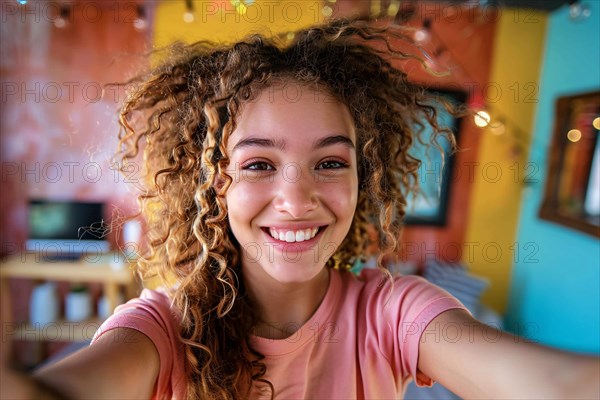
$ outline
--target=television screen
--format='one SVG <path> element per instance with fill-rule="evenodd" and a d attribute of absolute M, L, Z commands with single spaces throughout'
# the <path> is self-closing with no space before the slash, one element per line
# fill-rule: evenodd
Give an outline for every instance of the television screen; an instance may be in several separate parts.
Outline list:
<path fill-rule="evenodd" d="M 98 252 L 105 252 L 109 250 L 109 244 L 106 238 L 107 229 L 103 219 L 104 209 L 103 203 L 87 202 L 42 200 L 29 200 L 29 233 L 26 247 L 28 251 L 32 251 L 59 254 L 64 254 L 66 258 L 75 257 L 83 253 Z"/>

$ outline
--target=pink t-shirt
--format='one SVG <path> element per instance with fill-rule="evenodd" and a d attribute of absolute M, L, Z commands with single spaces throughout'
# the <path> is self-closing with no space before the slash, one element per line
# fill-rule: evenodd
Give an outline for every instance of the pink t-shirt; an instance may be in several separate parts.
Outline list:
<path fill-rule="evenodd" d="M 328 292 L 314 315 L 292 336 L 282 340 L 275 340 L 252 336 L 250 345 L 266 357 L 263 361 L 268 368 L 265 377 L 274 385 L 276 399 L 393 399 L 402 397 L 408 383 L 414 379 L 419 386 L 432 385 L 432 380 L 417 369 L 420 336 L 431 320 L 446 310 L 465 307 L 451 295 L 420 277 L 410 276 L 395 278 L 393 292 L 389 291 L 390 285 L 378 270 L 363 270 L 358 277 L 350 273 L 331 270 Z M 158 351 L 161 364 L 154 398 L 184 398 L 186 385 L 183 348 L 177 341 L 176 313 L 171 311 L 169 300 L 163 292 L 144 290 L 140 296 L 117 308 L 114 315 L 102 325 L 95 339 L 108 330 L 118 327 L 129 327 L 141 331 L 153 341 Z M 263 398 L 271 398 L 267 391 Z"/>

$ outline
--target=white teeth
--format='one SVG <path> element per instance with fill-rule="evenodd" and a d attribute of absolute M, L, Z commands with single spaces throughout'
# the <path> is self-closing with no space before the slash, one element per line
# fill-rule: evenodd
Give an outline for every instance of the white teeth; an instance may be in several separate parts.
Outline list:
<path fill-rule="evenodd" d="M 290 231 L 287 231 L 285 237 L 286 241 L 289 242 L 295 242 L 295 237 L 294 232 Z"/>
<path fill-rule="evenodd" d="M 269 228 L 269 232 L 272 237 L 276 239 L 290 243 L 296 242 L 300 242 L 312 239 L 318 232 L 318 228 L 308 228 L 303 230 L 291 231 L 278 231 L 274 228 Z"/>

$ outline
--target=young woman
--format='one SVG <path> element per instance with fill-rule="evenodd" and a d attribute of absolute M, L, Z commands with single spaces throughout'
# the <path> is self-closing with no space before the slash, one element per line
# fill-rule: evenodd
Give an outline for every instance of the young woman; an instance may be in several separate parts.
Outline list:
<path fill-rule="evenodd" d="M 408 193 L 415 189 L 420 162 L 408 152 L 416 141 L 431 141 L 450 132 L 437 125 L 435 109 L 421 88 L 409 82 L 405 73 L 392 67 L 392 58 L 411 58 L 409 54 L 391 49 L 406 39 L 401 33 L 374 29 L 361 22 L 336 21 L 297 33 L 291 42 L 255 36 L 229 47 L 214 48 L 204 43 L 176 47 L 166 62 L 141 81 L 122 109 L 122 161 L 134 162 L 141 151 L 148 183 L 140 202 L 148 223 L 149 250 L 139 265 L 144 275 L 158 274 L 164 281 L 164 289 L 145 292 L 122 307 L 101 328 L 90 347 L 35 374 L 36 390 L 70 398 L 304 399 L 401 398 L 410 379 L 424 386 L 437 380 L 463 398 L 592 398 L 598 395 L 600 366 L 597 358 L 572 355 L 525 342 L 504 332 L 491 343 L 488 329 L 474 319 L 457 300 L 419 277 L 392 277 L 384 271 L 368 270 L 356 276 L 347 270 L 365 253 L 369 223 L 379 230 L 382 255 L 395 249 Z M 432 126 L 434 137 L 420 133 L 425 123 Z"/>

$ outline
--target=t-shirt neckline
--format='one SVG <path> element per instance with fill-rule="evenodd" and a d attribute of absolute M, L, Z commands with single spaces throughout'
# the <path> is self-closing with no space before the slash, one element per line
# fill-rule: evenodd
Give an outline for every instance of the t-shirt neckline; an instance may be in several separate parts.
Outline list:
<path fill-rule="evenodd" d="M 315 339 L 331 320 L 331 315 L 335 305 L 339 298 L 339 292 L 341 289 L 341 282 L 340 271 L 331 269 L 329 275 L 329 281 L 327 290 L 325 296 L 316 310 L 310 318 L 293 334 L 289 337 L 284 339 L 271 339 L 250 334 L 250 343 L 254 349 L 266 356 L 283 356 L 292 352 L 302 347 L 311 340 Z"/>

